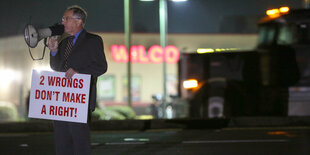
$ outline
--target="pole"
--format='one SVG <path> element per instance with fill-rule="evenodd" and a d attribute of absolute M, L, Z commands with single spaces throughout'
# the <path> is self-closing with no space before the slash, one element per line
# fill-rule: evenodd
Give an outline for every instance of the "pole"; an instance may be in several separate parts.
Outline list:
<path fill-rule="evenodd" d="M 131 87 L 131 54 L 130 50 L 131 42 L 131 4 L 130 0 L 124 0 L 124 20 L 125 38 L 125 45 L 129 54 L 127 68 L 128 90 L 128 106 L 131 107 L 132 105 Z"/>
<path fill-rule="evenodd" d="M 167 13 L 167 0 L 159 0 L 159 9 L 160 27 L 160 43 L 163 49 L 164 48 L 166 47 L 167 40 L 167 18 L 168 20 Z M 166 67 L 166 63 L 164 60 L 163 65 L 163 96 L 162 100 L 163 106 L 163 116 L 165 119 L 166 115 L 166 111 L 165 113 L 166 107 L 167 96 L 166 83 L 167 74 Z"/>

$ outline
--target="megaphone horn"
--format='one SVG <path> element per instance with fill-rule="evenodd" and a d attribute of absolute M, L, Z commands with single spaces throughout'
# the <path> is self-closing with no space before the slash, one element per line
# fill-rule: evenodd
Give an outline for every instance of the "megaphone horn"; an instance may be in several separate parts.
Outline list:
<path fill-rule="evenodd" d="M 33 25 L 26 25 L 25 29 L 24 36 L 25 41 L 29 47 L 34 48 L 37 46 L 38 42 L 44 38 L 51 36 L 51 30 L 47 28 L 37 30 Z"/>
<path fill-rule="evenodd" d="M 64 32 L 64 26 L 60 24 L 56 24 L 47 28 L 37 29 L 32 25 L 28 24 L 29 25 L 26 25 L 24 32 L 24 37 L 25 41 L 29 47 L 34 48 L 36 47 L 39 41 L 45 38 L 52 36 L 58 35 L 62 35 Z"/>
<path fill-rule="evenodd" d="M 47 40 L 46 38 L 51 36 L 55 36 L 65 34 L 64 31 L 64 25 L 58 24 L 54 24 L 54 25 L 47 28 L 37 29 L 32 25 L 28 24 L 29 25 L 26 25 L 24 32 L 24 37 L 25 41 L 29 48 L 28 49 L 30 55 L 33 60 L 42 60 L 44 57 L 45 51 Z M 30 47 L 33 48 L 35 48 L 40 40 L 41 40 L 44 39 L 44 46 L 43 53 L 41 58 L 34 58 L 30 49 Z"/>

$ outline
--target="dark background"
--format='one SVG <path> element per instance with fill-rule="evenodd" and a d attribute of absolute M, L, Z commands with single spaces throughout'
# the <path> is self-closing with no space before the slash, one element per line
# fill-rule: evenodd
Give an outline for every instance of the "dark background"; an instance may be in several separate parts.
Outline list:
<path fill-rule="evenodd" d="M 168 1 L 168 32 L 171 33 L 256 33 L 256 24 L 257 20 L 265 15 L 266 9 L 273 8 L 278 8 L 282 6 L 288 6 L 292 8 L 302 8 L 303 0 L 189 0 L 186 2 L 179 2 L 179 3 Z M 0 2 L 0 22 L 1 26 L 0 33 L 0 37 L 4 37 L 14 35 L 22 35 L 24 27 L 27 23 L 31 23 L 38 27 L 47 27 L 57 22 L 61 22 L 61 18 L 65 9 L 70 5 L 77 4 L 83 7 L 88 13 L 89 17 L 87 21 L 86 27 L 89 31 L 102 32 L 124 32 L 124 21 L 123 8 L 124 10 L 123 0 L 52 0 L 5 0 Z M 159 32 L 159 28 L 158 1 L 150 2 L 142 2 L 138 0 L 132 0 L 132 6 L 133 16 L 132 20 L 133 28 L 133 32 L 154 33 Z"/>

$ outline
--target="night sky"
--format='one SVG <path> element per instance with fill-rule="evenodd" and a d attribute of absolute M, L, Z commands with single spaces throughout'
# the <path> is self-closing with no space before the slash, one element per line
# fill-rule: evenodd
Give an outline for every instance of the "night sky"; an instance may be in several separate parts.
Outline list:
<path fill-rule="evenodd" d="M 283 6 L 289 6 L 292 8 L 302 8 L 302 4 L 303 0 L 189 0 L 186 2 L 168 2 L 168 33 L 256 33 L 256 21 L 265 15 L 265 10 L 269 8 L 277 8 Z M 1 26 L 0 33 L 0 37 L 16 35 L 22 35 L 26 24 L 31 23 L 37 27 L 46 27 L 58 22 L 61 22 L 61 18 L 65 9 L 70 5 L 77 4 L 83 7 L 88 13 L 88 19 L 86 25 L 86 30 L 97 32 L 124 32 L 123 0 L 1 0 L 0 5 L 1 15 L 0 20 Z M 138 0 L 132 0 L 132 8 L 133 14 L 132 23 L 134 32 L 149 33 L 159 33 L 159 28 L 158 1 L 152 2 L 141 2 Z"/>

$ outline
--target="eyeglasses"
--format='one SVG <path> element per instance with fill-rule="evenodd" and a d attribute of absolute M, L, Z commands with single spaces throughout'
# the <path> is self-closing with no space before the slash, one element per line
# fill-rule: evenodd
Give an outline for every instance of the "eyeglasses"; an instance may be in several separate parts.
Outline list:
<path fill-rule="evenodd" d="M 62 21 L 67 21 L 71 19 L 82 19 L 78 17 L 62 17 Z"/>

